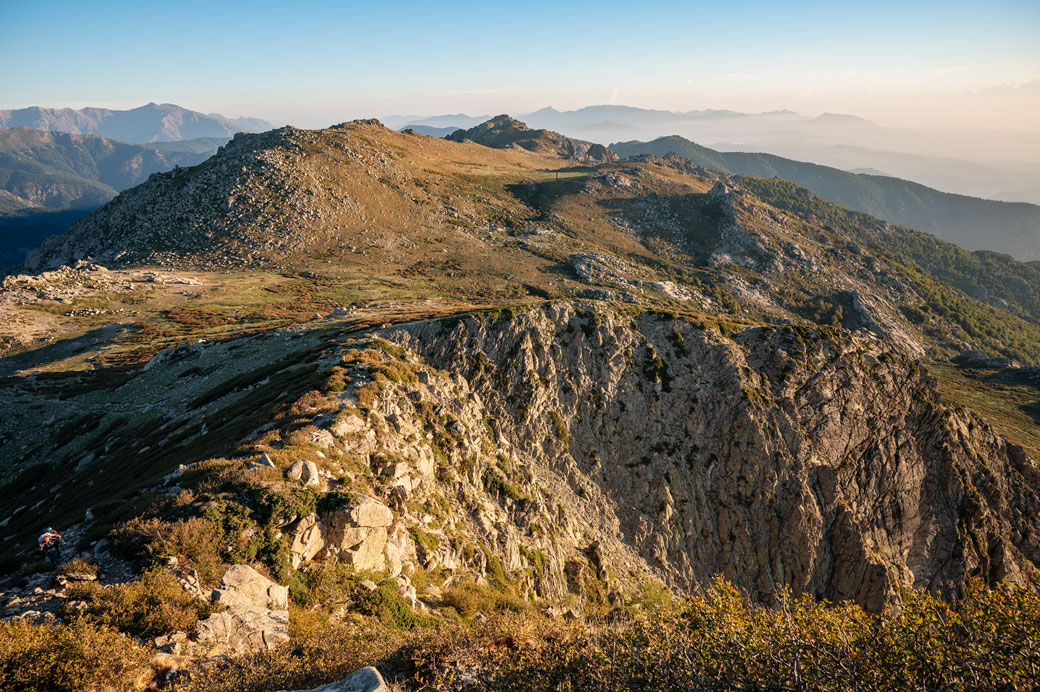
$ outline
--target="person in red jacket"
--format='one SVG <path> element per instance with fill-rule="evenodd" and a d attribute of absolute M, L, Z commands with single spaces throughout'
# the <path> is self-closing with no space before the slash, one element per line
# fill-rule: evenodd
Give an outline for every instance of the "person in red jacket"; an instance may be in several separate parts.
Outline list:
<path fill-rule="evenodd" d="M 40 550 L 56 569 L 59 565 L 62 557 L 60 546 L 63 540 L 60 534 L 53 527 L 48 527 L 40 536 L 38 540 Z"/>

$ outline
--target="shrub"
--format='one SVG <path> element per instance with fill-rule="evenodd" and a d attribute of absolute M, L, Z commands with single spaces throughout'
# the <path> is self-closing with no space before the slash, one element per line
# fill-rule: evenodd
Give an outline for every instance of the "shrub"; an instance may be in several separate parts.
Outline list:
<path fill-rule="evenodd" d="M 223 561 L 221 556 L 225 547 L 220 528 L 213 522 L 202 517 L 192 517 L 187 519 L 170 522 L 156 518 L 148 519 L 137 518 L 123 525 L 114 532 L 114 546 L 123 554 L 153 566 L 166 556 L 175 556 L 196 568 L 201 579 L 207 583 L 214 583 L 223 573 Z"/>
<path fill-rule="evenodd" d="M 64 618 L 85 620 L 100 626 L 113 627 L 128 634 L 147 639 L 182 631 L 191 631 L 199 619 L 206 617 L 212 612 L 212 607 L 185 591 L 178 580 L 169 573 L 154 571 L 145 574 L 137 580 L 113 586 L 104 586 L 94 582 L 75 584 L 68 588 L 68 598 L 62 608 Z M 78 609 L 72 604 L 82 601 L 83 607 Z"/>
<path fill-rule="evenodd" d="M 149 681 L 150 671 L 146 666 L 149 654 L 132 639 L 110 627 L 102 626 L 80 619 L 65 625 L 33 625 L 22 621 L 0 622 L 0 688 L 11 692 L 45 690 L 57 692 L 94 691 L 118 692 L 144 689 Z"/>
<path fill-rule="evenodd" d="M 64 575 L 73 574 L 85 574 L 93 576 L 97 576 L 98 572 L 98 565 L 92 560 L 88 560 L 80 558 L 73 558 L 63 563 L 60 567 L 59 571 Z"/>
<path fill-rule="evenodd" d="M 438 618 L 416 613 L 407 602 L 397 594 L 397 584 L 392 581 L 385 581 L 379 585 L 375 592 L 361 587 L 355 600 L 354 609 L 361 614 L 375 617 L 386 626 L 396 629 L 410 630 L 420 626 L 428 626 L 441 622 Z"/>
<path fill-rule="evenodd" d="M 480 613 L 486 616 L 503 612 L 521 613 L 531 611 L 530 604 L 510 591 L 502 591 L 470 581 L 458 583 L 444 592 L 442 599 L 445 604 L 454 608 L 459 615 L 465 618 L 471 618 Z"/>

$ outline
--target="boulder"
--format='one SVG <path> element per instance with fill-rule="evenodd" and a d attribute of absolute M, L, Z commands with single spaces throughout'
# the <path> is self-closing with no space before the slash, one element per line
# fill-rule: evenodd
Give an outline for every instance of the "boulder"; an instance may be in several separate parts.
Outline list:
<path fill-rule="evenodd" d="M 298 520 L 291 534 L 290 561 L 294 568 L 327 554 L 332 554 L 359 570 L 381 570 L 386 567 L 389 559 L 396 575 L 401 570 L 401 550 L 396 547 L 388 552 L 393 553 L 393 558 L 388 558 L 386 548 L 389 534 L 388 529 L 393 523 L 393 512 L 385 505 L 371 497 L 360 496 L 356 501 L 339 509 L 324 513 L 320 516 L 312 515 Z"/>
<path fill-rule="evenodd" d="M 288 588 L 274 583 L 249 566 L 243 565 L 233 565 L 224 573 L 219 588 L 213 591 L 213 602 L 222 603 L 229 606 L 238 604 L 269 609 L 286 609 L 288 605 Z"/>
<path fill-rule="evenodd" d="M 313 462 L 309 461 L 300 460 L 293 463 L 288 470 L 288 475 L 290 479 L 302 482 L 308 486 L 316 486 L 320 484 L 320 478 L 317 465 Z"/>
<path fill-rule="evenodd" d="M 270 648 L 289 641 L 288 589 L 272 582 L 248 566 L 235 564 L 226 571 L 217 590 L 212 591 L 214 602 L 225 606 L 225 610 L 197 623 L 195 634 L 196 644 L 190 648 L 195 653 L 213 656 L 242 654 Z"/>
<path fill-rule="evenodd" d="M 196 639 L 198 643 L 192 648 L 192 652 L 212 656 L 244 654 L 270 648 L 289 641 L 289 610 L 272 610 L 239 606 L 233 606 L 222 612 L 214 614 L 196 624 Z"/>
<path fill-rule="evenodd" d="M 389 692 L 389 689 L 381 675 L 375 667 L 367 667 L 359 670 L 346 679 L 307 690 L 299 690 L 293 692 Z"/>
<path fill-rule="evenodd" d="M 389 527 L 393 522 L 393 513 L 387 506 L 371 497 L 362 496 L 346 509 L 346 518 L 353 525 L 359 527 Z"/>
<path fill-rule="evenodd" d="M 290 563 L 294 569 L 298 569 L 300 565 L 312 560 L 325 549 L 325 542 L 321 526 L 316 515 L 312 514 L 299 520 L 292 532 L 290 548 Z"/>
<path fill-rule="evenodd" d="M 338 417 L 330 428 L 330 432 L 337 437 L 345 437 L 352 434 L 359 433 L 367 428 L 364 421 L 356 415 L 350 414 Z"/>

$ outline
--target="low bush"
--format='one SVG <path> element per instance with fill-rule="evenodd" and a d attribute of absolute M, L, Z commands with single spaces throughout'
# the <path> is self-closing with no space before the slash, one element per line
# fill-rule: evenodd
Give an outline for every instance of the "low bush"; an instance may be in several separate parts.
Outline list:
<path fill-rule="evenodd" d="M 56 692 L 119 692 L 144 689 L 150 683 L 151 671 L 147 666 L 149 653 L 131 638 L 109 627 L 82 620 L 77 620 L 65 625 L 35 625 L 20 621 L 0 623 L 0 689 L 10 692 L 46 690 Z"/>
<path fill-rule="evenodd" d="M 383 624 L 394 629 L 411 630 L 421 626 L 428 626 L 440 623 L 440 619 L 415 612 L 407 601 L 398 595 L 396 582 L 390 581 L 384 581 L 373 591 L 363 588 L 358 590 L 354 603 L 354 610 L 361 614 L 375 617 Z"/>
<path fill-rule="evenodd" d="M 519 613 L 527 612 L 532 609 L 530 603 L 521 598 L 510 591 L 499 590 L 470 581 L 458 583 L 445 591 L 441 599 L 445 604 L 454 608 L 457 613 L 464 618 L 472 618 L 478 613 L 488 616 L 493 614 L 506 612 Z"/>
<path fill-rule="evenodd" d="M 147 639 L 182 631 L 191 632 L 199 619 L 207 617 L 214 611 L 211 606 L 188 593 L 176 578 L 167 573 L 155 571 L 146 573 L 136 580 L 122 584 L 106 586 L 91 581 L 72 585 L 67 590 L 68 597 L 60 613 L 67 620 L 84 620 L 99 626 L 113 627 L 127 634 Z"/>
<path fill-rule="evenodd" d="M 92 576 L 97 576 L 98 572 L 98 565 L 92 560 L 88 560 L 80 558 L 74 558 L 62 563 L 59 570 L 63 575 L 74 574 L 84 574 Z"/>
<path fill-rule="evenodd" d="M 115 548 L 124 555 L 152 566 L 157 565 L 165 556 L 175 556 L 184 563 L 194 567 L 203 581 L 210 584 L 214 583 L 222 576 L 224 569 L 223 553 L 226 547 L 220 527 L 215 523 L 203 517 L 192 517 L 175 521 L 164 521 L 157 518 L 131 520 L 117 529 L 113 534 Z"/>

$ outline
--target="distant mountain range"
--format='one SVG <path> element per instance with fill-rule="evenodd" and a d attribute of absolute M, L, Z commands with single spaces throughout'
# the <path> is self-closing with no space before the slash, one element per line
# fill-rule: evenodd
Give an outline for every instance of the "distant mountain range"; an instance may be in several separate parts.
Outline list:
<path fill-rule="evenodd" d="M 273 124 L 254 118 L 230 118 L 217 114 L 205 114 L 189 110 L 173 104 L 149 104 L 129 110 L 113 110 L 101 108 L 59 109 L 35 107 L 13 110 L 0 110 L 0 128 L 22 127 L 77 134 L 93 134 L 133 143 L 146 143 L 195 139 L 204 137 L 229 139 L 239 131 L 259 132 L 273 129 Z"/>
<path fill-rule="evenodd" d="M 595 105 L 565 112 L 549 107 L 519 117 L 533 128 L 544 128 L 572 137 L 600 143 L 634 140 L 646 141 L 675 134 L 722 151 L 761 151 L 847 170 L 869 168 L 948 192 L 1001 200 L 1040 203 L 1040 132 L 1011 132 L 912 130 L 885 127 L 855 115 L 825 113 L 814 118 L 786 110 L 754 114 L 715 109 L 678 112 L 617 105 Z M 433 116 L 387 116 L 381 120 L 390 127 L 443 136 L 445 129 L 467 129 L 487 120 L 489 116 L 449 114 Z"/>
<path fill-rule="evenodd" d="M 896 224 L 925 231 L 970 250 L 990 250 L 1009 254 L 1023 261 L 1040 260 L 1040 205 L 1003 202 L 942 192 L 913 182 L 885 176 L 853 173 L 826 166 L 792 160 L 765 153 L 719 152 L 677 136 L 669 136 L 648 142 L 632 141 L 611 144 L 611 148 L 621 156 L 648 154 L 663 156 L 674 153 L 698 165 L 727 173 L 769 178 L 781 178 L 806 187 L 826 199 L 854 210 L 865 212 Z"/>
<path fill-rule="evenodd" d="M 225 142 L 226 138 L 206 138 L 177 142 L 162 142 L 148 145 L 132 144 L 99 136 L 40 131 L 24 127 L 0 130 L 0 267 L 16 263 L 45 237 L 64 230 L 69 224 L 110 200 L 119 192 L 143 182 L 152 173 L 169 170 L 177 166 L 191 166 L 206 160 Z"/>

